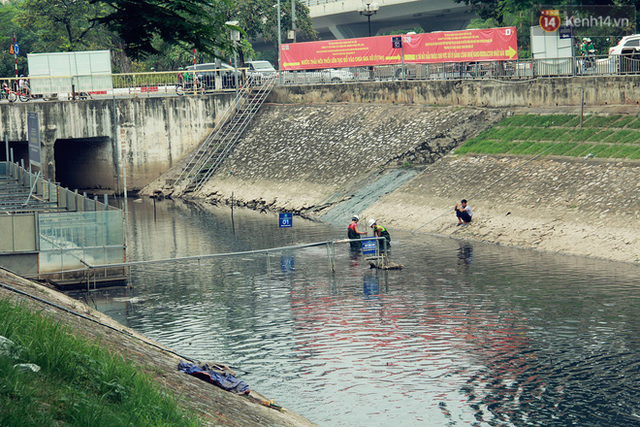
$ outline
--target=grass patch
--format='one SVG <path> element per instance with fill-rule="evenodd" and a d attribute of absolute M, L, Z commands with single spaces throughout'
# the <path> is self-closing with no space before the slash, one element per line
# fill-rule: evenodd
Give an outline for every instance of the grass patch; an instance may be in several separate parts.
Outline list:
<path fill-rule="evenodd" d="M 505 127 L 501 128 L 497 128 L 497 130 L 495 134 L 495 139 L 499 139 L 506 140 L 511 138 L 511 137 L 514 133 L 514 128 L 510 127 Z"/>
<path fill-rule="evenodd" d="M 618 119 L 623 116 L 619 115 L 605 116 L 593 115 L 583 123 L 583 126 L 588 127 L 605 127 L 610 126 L 614 122 L 618 120 Z"/>
<path fill-rule="evenodd" d="M 640 129 L 640 118 L 635 118 L 637 119 L 633 120 L 626 124 L 625 128 L 636 129 Z"/>
<path fill-rule="evenodd" d="M 584 128 L 582 129 L 575 129 L 577 130 L 567 132 L 564 136 L 564 140 L 571 141 L 581 142 L 585 141 L 594 135 L 599 130 L 594 128 Z"/>
<path fill-rule="evenodd" d="M 505 128 L 501 128 L 493 127 L 495 128 L 488 129 L 480 133 L 476 138 L 478 138 L 482 140 L 492 140 L 501 139 L 499 136 L 500 133 L 504 132 Z"/>
<path fill-rule="evenodd" d="M 592 153 L 595 146 L 595 144 L 578 144 L 575 148 L 570 150 L 565 153 L 565 156 L 578 157 L 583 157 L 590 153 Z"/>
<path fill-rule="evenodd" d="M 517 146 L 520 142 L 502 141 L 496 141 L 495 143 L 487 147 L 486 154 L 499 154 L 508 152 Z"/>
<path fill-rule="evenodd" d="M 640 147 L 634 146 L 622 146 L 618 152 L 616 154 L 616 158 L 622 158 L 631 159 L 635 160 L 640 159 Z"/>
<path fill-rule="evenodd" d="M 170 396 L 157 390 L 151 379 L 119 356 L 114 356 L 105 349 L 71 334 L 69 330 L 50 318 L 5 300 L 0 300 L 0 335 L 10 339 L 19 346 L 13 357 L 4 354 L 0 355 L 0 426 L 105 426 L 138 426 L 147 427 L 166 426 L 193 427 L 202 425 L 201 421 L 184 413 Z M 22 371 L 13 367 L 18 363 L 32 363 L 42 367 L 39 372 Z"/>
<path fill-rule="evenodd" d="M 501 121 L 499 125 L 502 126 L 509 126 L 511 127 L 516 126 L 520 126 L 528 120 L 527 117 L 531 116 L 529 115 L 513 115 L 513 116 L 506 118 Z"/>
<path fill-rule="evenodd" d="M 516 140 L 522 140 L 522 136 L 523 130 L 522 128 L 516 128 L 512 127 L 510 128 L 506 128 L 505 131 L 500 134 L 500 138 L 503 140 L 511 141 Z"/>
<path fill-rule="evenodd" d="M 455 150 L 455 154 L 479 153 L 483 153 L 486 147 L 487 147 L 495 142 L 493 141 L 480 139 L 478 138 L 468 142 L 464 144 L 460 147 Z"/>
<path fill-rule="evenodd" d="M 611 127 L 620 128 L 622 128 L 626 126 L 630 123 L 636 120 L 636 116 L 622 116 L 622 117 L 611 125 Z"/>
<path fill-rule="evenodd" d="M 522 142 L 513 148 L 508 152 L 511 154 L 515 154 L 517 155 L 522 154 L 533 145 L 536 143 L 532 141 L 524 141 L 526 142 Z"/>
<path fill-rule="evenodd" d="M 563 127 L 567 127 L 572 128 L 570 127 L 575 127 L 579 126 L 580 122 L 580 117 L 578 116 L 573 116 L 570 120 L 566 121 L 563 125 Z"/>
<path fill-rule="evenodd" d="M 608 137 L 614 133 L 616 131 L 605 129 L 607 130 L 602 130 L 592 135 L 588 138 L 587 137 L 587 141 L 594 142 L 599 142 L 603 141 Z"/>
<path fill-rule="evenodd" d="M 546 154 L 549 155 L 555 155 L 560 156 L 564 155 L 571 150 L 575 148 L 578 144 L 579 143 L 569 142 L 561 142 L 563 143 L 559 143 L 549 150 Z"/>
<path fill-rule="evenodd" d="M 608 138 L 602 141 L 604 142 L 622 144 L 632 144 L 640 142 L 640 131 L 631 130 L 623 129 L 611 134 Z"/>
<path fill-rule="evenodd" d="M 524 155 L 535 155 L 539 154 L 548 149 L 549 149 L 555 145 L 554 143 L 538 142 L 533 144 L 521 153 Z"/>
<path fill-rule="evenodd" d="M 590 153 L 593 153 L 594 157 L 601 158 L 613 158 L 622 147 L 618 145 L 606 144 L 597 144 Z"/>
<path fill-rule="evenodd" d="M 575 115 L 515 115 L 503 120 L 494 127 L 483 132 L 456 150 L 458 154 L 474 153 L 481 154 L 495 154 L 534 155 L 538 154 L 562 156 L 583 157 L 590 153 L 595 157 L 608 158 L 637 158 L 636 146 L 640 145 L 640 119 L 633 116 L 614 115 L 608 116 L 591 114 L 584 116 L 584 128 L 571 128 L 579 125 L 580 117 Z M 633 149 L 621 150 L 626 145 L 633 145 Z"/>
<path fill-rule="evenodd" d="M 529 136 L 528 140 L 539 141 L 551 141 L 553 142 L 562 140 L 564 135 L 569 131 L 564 129 L 558 128 L 537 128 L 537 132 Z"/>
<path fill-rule="evenodd" d="M 530 126 L 543 127 L 557 127 L 562 126 L 569 121 L 576 117 L 573 115 L 542 115 L 538 116 L 532 116 L 529 122 Z"/>
<path fill-rule="evenodd" d="M 518 129 L 517 135 L 516 135 L 511 139 L 514 140 L 522 140 L 520 141 L 534 140 L 533 136 L 539 133 L 540 129 L 533 127 L 526 127 Z"/>

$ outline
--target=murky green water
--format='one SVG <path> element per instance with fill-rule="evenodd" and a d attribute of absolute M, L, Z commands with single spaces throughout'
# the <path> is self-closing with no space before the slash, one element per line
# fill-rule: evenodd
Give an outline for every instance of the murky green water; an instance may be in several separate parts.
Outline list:
<path fill-rule="evenodd" d="M 392 260 L 405 265 L 403 270 L 382 272 L 370 268 L 363 259 L 350 257 L 347 245 L 335 246 L 335 274 L 325 247 L 208 260 L 149 265 L 132 269 L 133 289 L 93 292 L 88 300 L 115 319 L 191 358 L 231 364 L 251 387 L 322 426 L 459 426 L 640 426 L 640 268 L 633 266 L 425 236 L 412 236 L 389 227 L 393 239 Z M 130 258 L 139 260 L 247 250 L 345 238 L 349 218 L 345 218 L 344 229 L 294 218 L 293 229 L 279 229 L 276 215 L 236 210 L 232 218 L 228 209 L 200 209 L 169 201 L 157 202 L 130 203 Z"/>

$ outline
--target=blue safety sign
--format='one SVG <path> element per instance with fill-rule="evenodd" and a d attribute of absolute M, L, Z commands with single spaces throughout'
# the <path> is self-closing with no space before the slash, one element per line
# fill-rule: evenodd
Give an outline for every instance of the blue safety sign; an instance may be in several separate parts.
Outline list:
<path fill-rule="evenodd" d="M 362 252 L 364 255 L 369 254 L 375 254 L 378 248 L 378 245 L 377 240 L 373 239 L 362 239 Z"/>
<path fill-rule="evenodd" d="M 292 213 L 280 213 L 279 216 L 279 228 L 285 228 L 292 227 Z"/>
<path fill-rule="evenodd" d="M 393 36 L 392 39 L 392 48 L 402 48 L 402 37 L 400 36 Z"/>
<path fill-rule="evenodd" d="M 15 43 L 13 47 L 14 49 L 15 55 L 19 55 L 19 47 L 18 43 Z"/>
<path fill-rule="evenodd" d="M 295 260 L 293 256 L 287 256 L 283 255 L 282 257 L 281 255 L 281 271 L 284 273 L 290 273 L 295 271 Z"/>

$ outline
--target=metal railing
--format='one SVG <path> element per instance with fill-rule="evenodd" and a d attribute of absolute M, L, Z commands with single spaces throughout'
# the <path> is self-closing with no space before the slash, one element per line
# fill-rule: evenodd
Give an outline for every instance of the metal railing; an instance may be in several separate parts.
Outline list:
<path fill-rule="evenodd" d="M 531 79 L 541 77 L 572 76 L 608 76 L 640 74 L 640 53 L 633 54 L 543 59 L 522 59 L 507 61 L 449 62 L 422 64 L 389 65 L 343 68 L 329 68 L 313 70 L 287 71 L 279 72 L 278 85 L 309 85 L 380 81 L 504 79 Z M 122 97 L 142 97 L 199 95 L 206 93 L 235 91 L 234 71 L 227 69 L 178 71 L 143 73 L 113 74 L 86 76 L 11 78 L 0 78 L 0 102 L 26 101 L 35 99 L 46 100 L 88 99 Z M 242 86 L 248 77 L 248 69 L 242 67 L 238 72 L 238 86 Z M 25 90 L 20 90 L 20 79 L 29 86 L 29 96 L 16 96 L 16 91 L 23 95 Z"/>
<path fill-rule="evenodd" d="M 196 191 L 208 180 L 232 149 L 244 132 L 275 84 L 276 75 L 268 77 L 255 79 L 250 76 L 237 93 L 233 103 L 229 107 L 219 121 L 219 125 L 210 134 L 197 149 L 187 165 L 177 179 L 174 185 L 181 193 L 188 190 Z"/>
<path fill-rule="evenodd" d="M 448 62 L 424 64 L 387 65 L 302 71 L 287 71 L 281 72 L 280 85 L 308 85 L 376 81 L 447 80 L 504 79 L 531 79 L 541 77 L 574 76 L 606 76 L 640 74 L 640 53 L 636 55 L 607 55 L 584 57 L 576 57 L 503 61 L 463 62 Z"/>
<path fill-rule="evenodd" d="M 213 92 L 235 91 L 234 70 L 224 69 L 200 70 L 196 70 L 141 73 L 109 74 L 49 77 L 0 78 L 0 101 L 14 102 L 18 100 L 25 101 L 36 99 L 45 100 L 83 100 L 100 98 L 123 97 L 147 97 L 169 95 L 197 95 Z M 248 68 L 238 68 L 238 85 L 242 84 L 247 76 Z M 23 95 L 27 93 L 29 97 L 17 96 L 12 94 Z"/>

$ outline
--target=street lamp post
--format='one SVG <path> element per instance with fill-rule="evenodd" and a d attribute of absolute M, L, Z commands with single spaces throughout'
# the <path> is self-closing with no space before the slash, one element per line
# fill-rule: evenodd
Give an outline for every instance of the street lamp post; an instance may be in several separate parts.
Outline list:
<path fill-rule="evenodd" d="M 240 34 L 238 30 L 231 28 L 230 34 L 230 38 L 233 43 L 234 53 L 234 58 L 233 62 L 234 68 L 234 78 L 233 78 L 236 94 L 237 96 L 238 90 L 238 77 L 237 54 L 237 43 L 240 39 Z M 228 21 L 224 23 L 229 26 L 237 27 L 239 23 L 238 21 Z"/>
<path fill-rule="evenodd" d="M 358 6 L 357 11 L 362 15 L 366 16 L 368 21 L 368 36 L 371 37 L 371 16 L 375 15 L 379 9 L 378 3 L 371 0 L 363 0 L 361 4 Z"/>

